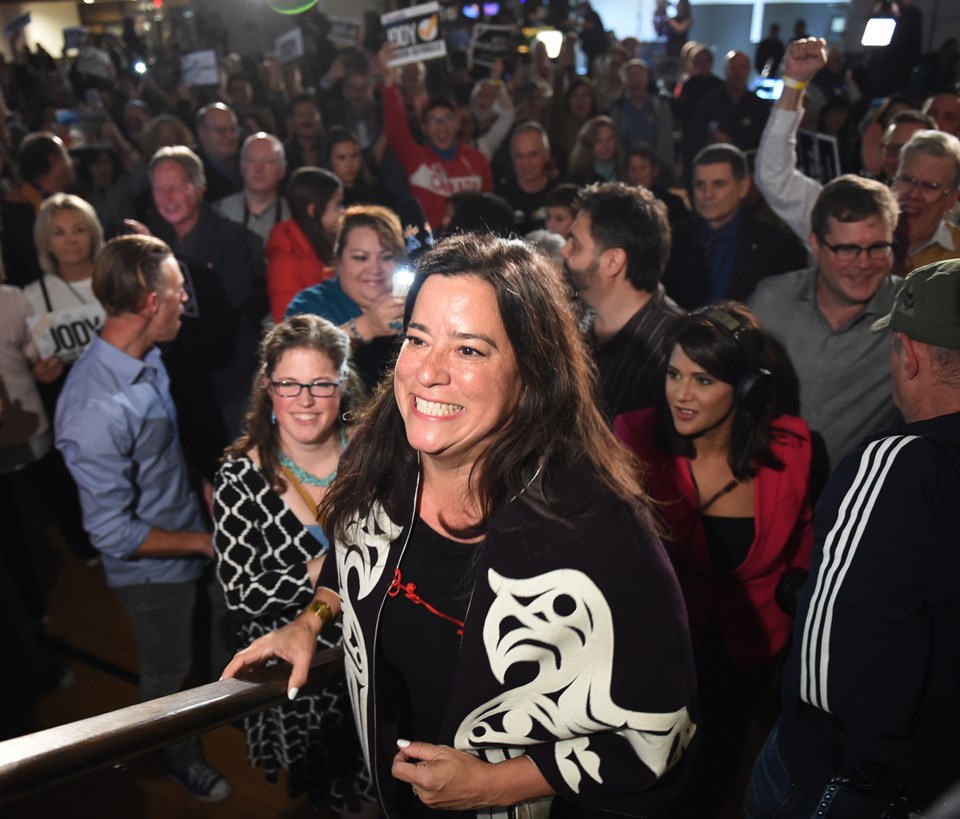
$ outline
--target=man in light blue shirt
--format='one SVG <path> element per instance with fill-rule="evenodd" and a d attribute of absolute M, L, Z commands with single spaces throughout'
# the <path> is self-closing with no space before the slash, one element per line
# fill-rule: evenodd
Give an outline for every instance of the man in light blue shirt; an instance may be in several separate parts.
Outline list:
<path fill-rule="evenodd" d="M 209 593 L 215 619 L 223 618 L 224 607 L 217 587 L 204 572 L 215 552 L 197 499 L 188 485 L 185 462 L 177 440 L 177 417 L 169 392 L 169 379 L 155 344 L 175 338 L 180 327 L 182 306 L 186 298 L 183 275 L 168 246 L 152 236 L 124 236 L 108 243 L 96 260 L 92 289 L 108 314 L 99 335 L 72 368 L 56 407 L 56 442 L 80 491 L 84 523 L 94 546 L 101 551 L 108 584 L 116 593 L 130 616 L 140 659 L 141 698 L 147 700 L 181 691 L 193 664 L 192 633 L 198 597 Z M 163 753 L 168 770 L 192 795 L 205 801 L 220 801 L 230 794 L 230 785 L 205 762 L 197 739 L 168 746 Z"/>

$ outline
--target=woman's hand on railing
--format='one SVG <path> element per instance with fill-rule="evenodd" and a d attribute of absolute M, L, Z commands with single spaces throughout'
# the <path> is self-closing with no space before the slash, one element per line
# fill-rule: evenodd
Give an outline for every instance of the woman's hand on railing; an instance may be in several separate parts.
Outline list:
<path fill-rule="evenodd" d="M 278 658 L 291 664 L 292 668 L 287 687 L 288 698 L 294 699 L 302 686 L 306 683 L 311 662 L 316 651 L 317 638 L 324 621 L 310 612 L 301 615 L 287 625 L 254 641 L 250 646 L 238 652 L 224 670 L 220 679 L 232 678 L 243 670 L 260 664 L 272 658 Z"/>

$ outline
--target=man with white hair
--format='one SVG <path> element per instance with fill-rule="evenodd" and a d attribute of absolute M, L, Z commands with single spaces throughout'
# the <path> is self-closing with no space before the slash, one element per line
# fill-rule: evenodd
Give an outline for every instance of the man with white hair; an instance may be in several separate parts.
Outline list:
<path fill-rule="evenodd" d="M 203 200 L 206 182 L 200 157 L 183 145 L 160 148 L 147 166 L 157 214 L 149 220 L 149 230 L 171 247 L 178 261 L 182 264 L 190 297 L 185 306 L 185 323 L 175 342 L 165 349 L 165 362 L 171 374 L 171 390 L 181 416 L 181 438 L 188 461 L 205 477 L 212 478 L 224 447 L 239 434 L 251 380 L 256 369 L 260 323 L 267 311 L 263 245 L 258 236 L 216 213 Z"/>
<path fill-rule="evenodd" d="M 250 136 L 244 141 L 240 155 L 240 170 L 243 181 L 243 190 L 217 201 L 213 207 L 214 211 L 258 235 L 265 245 L 273 227 L 280 221 L 291 218 L 288 203 L 279 194 L 280 185 L 286 174 L 287 166 L 283 144 L 277 137 L 261 131 Z"/>

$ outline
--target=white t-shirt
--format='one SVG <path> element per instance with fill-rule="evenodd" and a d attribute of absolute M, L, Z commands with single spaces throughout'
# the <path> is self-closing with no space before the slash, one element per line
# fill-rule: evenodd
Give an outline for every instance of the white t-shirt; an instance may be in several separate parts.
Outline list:
<path fill-rule="evenodd" d="M 66 364 L 76 359 L 92 341 L 96 330 L 102 326 L 106 313 L 92 292 L 92 278 L 69 283 L 56 276 L 47 274 L 41 281 L 32 282 L 24 288 L 24 293 L 32 309 L 33 318 L 30 323 L 42 355 L 47 356 L 55 354 Z"/>

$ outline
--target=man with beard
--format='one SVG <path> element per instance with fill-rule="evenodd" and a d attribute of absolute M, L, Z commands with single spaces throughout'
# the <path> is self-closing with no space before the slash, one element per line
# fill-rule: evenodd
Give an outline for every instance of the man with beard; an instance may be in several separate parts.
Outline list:
<path fill-rule="evenodd" d="M 611 420 L 618 414 L 655 404 L 663 391 L 665 367 L 668 355 L 663 340 L 681 311 L 666 295 L 660 280 L 670 252 L 671 238 L 665 207 L 647 190 L 616 182 L 591 185 L 580 192 L 576 204 L 577 213 L 563 250 L 567 278 L 589 310 L 584 321 L 599 372 L 604 411 Z"/>

